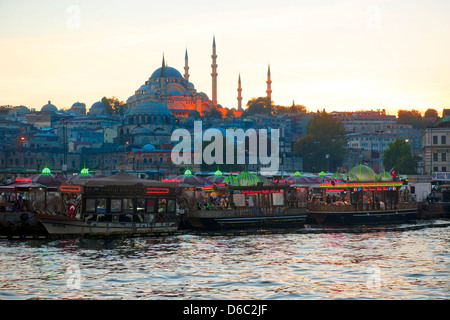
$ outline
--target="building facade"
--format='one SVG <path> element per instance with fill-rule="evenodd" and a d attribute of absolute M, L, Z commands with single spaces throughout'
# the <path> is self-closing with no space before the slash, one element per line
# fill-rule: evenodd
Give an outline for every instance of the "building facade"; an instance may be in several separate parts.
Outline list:
<path fill-rule="evenodd" d="M 439 172 L 450 172 L 450 116 L 445 116 L 436 124 L 426 128 L 423 134 L 422 149 L 423 156 L 422 160 L 423 174 L 431 175 L 431 174 Z"/>

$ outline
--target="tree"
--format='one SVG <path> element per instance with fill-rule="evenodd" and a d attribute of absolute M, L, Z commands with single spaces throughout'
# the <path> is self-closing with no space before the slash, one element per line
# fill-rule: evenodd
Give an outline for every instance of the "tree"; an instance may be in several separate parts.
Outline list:
<path fill-rule="evenodd" d="M 204 113 L 204 118 L 215 119 L 221 119 L 222 117 L 222 113 L 215 107 L 214 106 L 211 110 Z"/>
<path fill-rule="evenodd" d="M 234 118 L 234 114 L 233 109 L 232 111 L 231 109 L 226 112 L 226 117 L 229 118 Z"/>
<path fill-rule="evenodd" d="M 296 104 L 293 103 L 293 105 L 288 107 L 288 106 L 275 105 L 271 108 L 273 108 L 273 114 L 277 114 L 277 115 L 281 114 L 285 114 L 292 113 L 290 114 L 299 113 L 305 113 L 306 111 L 306 107 L 302 105 Z"/>
<path fill-rule="evenodd" d="M 308 123 L 306 127 L 306 134 L 299 139 L 294 145 L 294 153 L 303 158 L 303 170 L 313 172 L 318 172 L 324 170 L 329 170 L 333 171 L 342 164 L 344 156 L 347 151 L 347 138 L 345 129 L 341 121 L 336 119 L 324 111 L 314 116 Z"/>
<path fill-rule="evenodd" d="M 127 109 L 127 107 L 128 107 L 126 103 L 113 96 L 114 97 L 110 98 L 103 97 L 101 101 L 105 106 L 108 114 L 123 115 Z"/>
<path fill-rule="evenodd" d="M 394 142 L 388 145 L 388 149 L 384 152 L 383 159 L 383 164 L 386 170 L 391 170 L 393 167 L 397 173 L 408 174 L 417 174 L 416 168 L 418 157 L 411 154 L 411 146 L 407 143 L 405 139 L 400 138 L 396 138 Z"/>
<path fill-rule="evenodd" d="M 435 119 L 439 117 L 438 114 L 438 112 L 434 109 L 433 109 L 430 108 L 425 111 L 424 116 L 426 118 L 431 118 Z"/>
<path fill-rule="evenodd" d="M 242 113 L 242 117 L 245 117 L 256 114 L 271 114 L 271 108 L 267 106 L 267 97 L 260 97 L 256 98 L 253 98 L 247 102 L 247 109 Z"/>

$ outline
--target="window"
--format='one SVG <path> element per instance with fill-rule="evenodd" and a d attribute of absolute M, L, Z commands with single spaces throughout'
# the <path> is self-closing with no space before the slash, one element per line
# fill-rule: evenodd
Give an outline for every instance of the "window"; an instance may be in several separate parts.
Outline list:
<path fill-rule="evenodd" d="M 446 166 L 442 167 L 442 172 L 446 172 L 446 167 L 444 167 Z"/>
<path fill-rule="evenodd" d="M 438 161 L 438 153 L 433 153 L 433 161 Z"/>
<path fill-rule="evenodd" d="M 140 213 L 145 211 L 145 199 L 137 199 L 137 213 Z"/>
<path fill-rule="evenodd" d="M 248 195 L 247 204 L 247 206 L 251 207 L 256 206 L 256 195 Z"/>
<path fill-rule="evenodd" d="M 433 136 L 432 139 L 432 141 L 433 139 L 432 144 L 437 144 L 438 142 L 438 137 L 437 136 Z"/>
<path fill-rule="evenodd" d="M 446 157 L 446 153 L 441 153 L 441 160 L 442 162 L 447 161 Z"/>
<path fill-rule="evenodd" d="M 86 212 L 95 212 L 96 199 L 94 198 L 92 199 L 86 199 Z"/>
<path fill-rule="evenodd" d="M 176 205 L 175 200 L 171 199 L 170 198 L 167 202 L 167 212 L 174 213 L 176 208 Z"/>
<path fill-rule="evenodd" d="M 441 136 L 441 144 L 444 145 L 446 144 L 446 136 Z"/>
<path fill-rule="evenodd" d="M 147 213 L 151 213 L 155 212 L 155 206 L 156 202 L 155 199 L 147 199 L 146 202 L 147 202 L 146 211 Z"/>
<path fill-rule="evenodd" d="M 163 213 L 167 211 L 167 200 L 165 199 L 159 199 L 158 204 L 158 213 Z"/>
<path fill-rule="evenodd" d="M 438 172 L 438 167 L 433 167 L 433 171 L 436 172 Z"/>
<path fill-rule="evenodd" d="M 245 195 L 243 194 L 234 194 L 233 197 L 234 204 L 238 207 L 242 207 L 245 206 Z"/>
<path fill-rule="evenodd" d="M 105 212 L 106 210 L 106 199 L 104 198 L 97 198 L 96 205 L 96 212 Z"/>
<path fill-rule="evenodd" d="M 134 203 L 133 199 L 125 198 L 127 199 L 123 199 L 123 211 L 129 213 L 134 211 L 133 208 Z"/>
<path fill-rule="evenodd" d="M 122 206 L 121 199 L 111 199 L 111 212 L 121 212 L 122 210 Z"/>
<path fill-rule="evenodd" d="M 271 195 L 273 196 L 273 205 L 275 206 L 284 205 L 284 193 L 275 193 Z"/>

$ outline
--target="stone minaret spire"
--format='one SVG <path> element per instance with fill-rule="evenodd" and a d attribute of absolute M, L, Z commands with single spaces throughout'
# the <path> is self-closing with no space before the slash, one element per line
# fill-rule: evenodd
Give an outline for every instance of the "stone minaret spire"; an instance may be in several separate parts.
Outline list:
<path fill-rule="evenodd" d="M 185 78 L 188 83 L 189 81 L 189 76 L 188 69 L 189 71 L 188 60 L 188 55 L 187 50 L 186 48 L 185 57 L 185 64 L 184 68 L 185 72 L 184 77 Z"/>
<path fill-rule="evenodd" d="M 217 70 L 217 66 L 218 66 L 216 62 L 217 55 L 216 54 L 216 49 L 215 36 L 213 36 L 213 40 L 212 53 L 211 58 L 212 56 L 212 66 L 211 64 L 212 70 L 212 74 L 211 72 L 212 80 L 212 102 L 214 107 L 217 107 L 217 77 L 218 75 Z"/>
<path fill-rule="evenodd" d="M 166 75 L 166 67 L 164 55 L 163 53 L 163 57 L 162 64 L 160 78 L 160 83 L 161 89 L 160 100 L 162 104 L 167 105 L 166 85 L 167 84 Z"/>
<path fill-rule="evenodd" d="M 238 104 L 238 111 L 242 111 L 242 98 L 241 91 L 242 93 L 241 82 L 241 78 L 239 73 L 238 84 L 238 90 L 237 88 L 238 94 L 238 98 L 237 96 Z"/>
<path fill-rule="evenodd" d="M 270 67 L 270 63 L 268 67 L 267 79 L 266 84 L 267 82 L 267 87 L 266 94 L 267 92 L 267 97 L 268 103 L 267 101 L 269 108 L 271 105 L 271 92 L 272 94 L 271 85 L 272 81 L 271 80 Z"/>

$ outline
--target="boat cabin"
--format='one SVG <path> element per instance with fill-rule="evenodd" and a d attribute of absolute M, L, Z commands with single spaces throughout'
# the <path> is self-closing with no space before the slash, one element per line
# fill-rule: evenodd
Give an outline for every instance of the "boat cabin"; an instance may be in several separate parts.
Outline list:
<path fill-rule="evenodd" d="M 136 178 L 123 172 L 120 172 L 113 176 L 104 178 L 70 181 L 60 186 L 60 191 L 63 211 L 62 214 L 75 217 L 80 220 L 89 221 L 112 222 L 149 222 L 159 216 L 171 217 L 175 217 L 177 210 L 177 190 L 176 185 L 172 183 L 148 180 L 144 180 Z"/>

